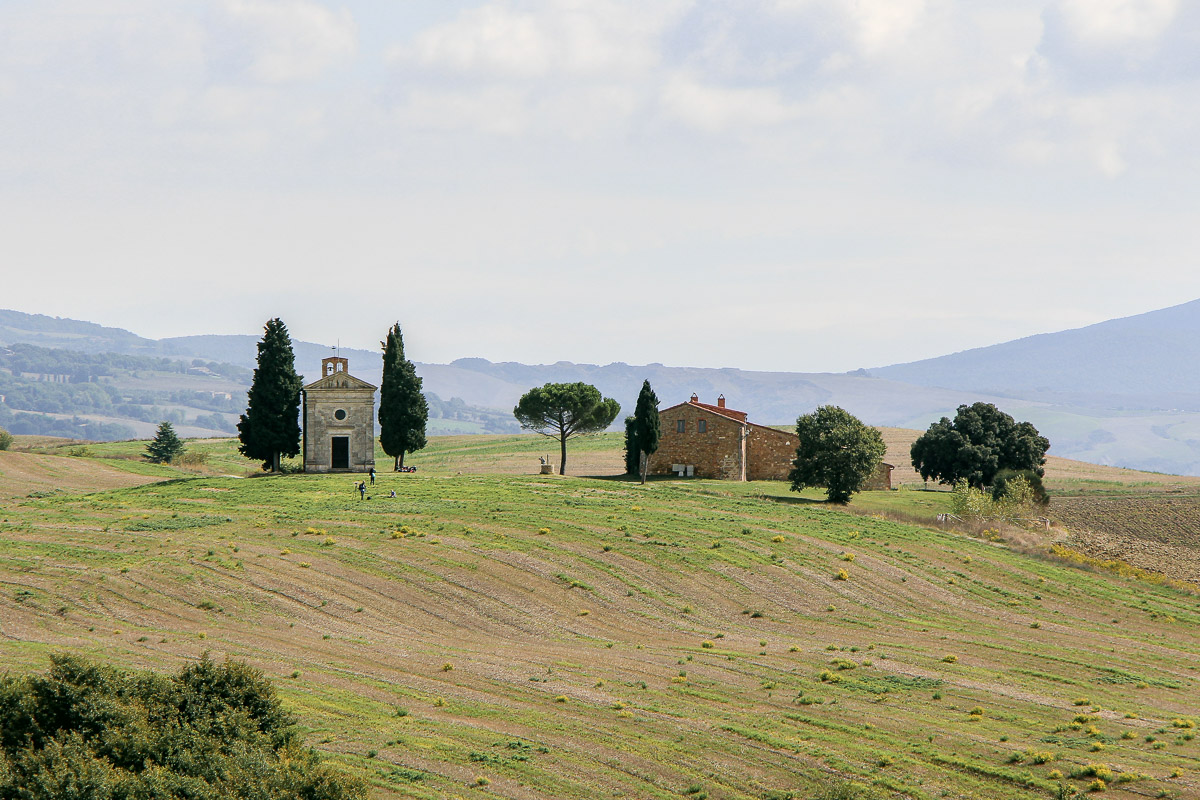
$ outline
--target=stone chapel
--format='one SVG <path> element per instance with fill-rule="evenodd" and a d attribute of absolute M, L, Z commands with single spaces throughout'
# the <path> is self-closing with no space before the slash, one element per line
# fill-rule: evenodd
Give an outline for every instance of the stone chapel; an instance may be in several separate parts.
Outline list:
<path fill-rule="evenodd" d="M 304 471 L 316 473 L 339 472 L 366 472 L 375 467 L 374 395 L 377 387 L 348 374 L 348 359 L 340 357 L 330 357 L 322 360 L 322 377 L 303 387 L 302 402 Z"/>

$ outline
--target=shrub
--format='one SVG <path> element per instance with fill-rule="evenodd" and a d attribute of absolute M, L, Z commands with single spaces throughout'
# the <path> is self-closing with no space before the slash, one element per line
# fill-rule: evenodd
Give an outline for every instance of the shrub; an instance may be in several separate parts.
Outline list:
<path fill-rule="evenodd" d="M 185 451 L 173 459 L 172 463 L 178 464 L 183 466 L 196 467 L 203 466 L 207 464 L 210 454 L 196 451 Z"/>
<path fill-rule="evenodd" d="M 0 451 L 9 450 L 14 442 L 14 437 L 8 431 L 3 428 L 0 428 Z"/>
<path fill-rule="evenodd" d="M 941 660 L 945 663 L 952 664 L 957 662 L 958 658 L 956 655 L 950 654 L 946 654 Z"/>
<path fill-rule="evenodd" d="M 845 569 L 841 569 L 835 576 L 835 580 L 845 581 L 849 579 L 849 573 Z"/>
<path fill-rule="evenodd" d="M 1093 777 L 1106 782 L 1113 780 L 1113 772 L 1107 765 L 1094 763 L 1091 763 L 1083 767 L 1078 768 L 1072 771 L 1071 778 Z"/>
<path fill-rule="evenodd" d="M 270 682 L 259 671 L 240 662 L 213 663 L 206 654 L 171 677 L 148 672 L 129 672 L 66 655 L 54 655 L 48 674 L 0 678 L 0 719 L 6 720 L 0 743 L 0 797 L 23 797 L 40 800 L 62 797 L 211 797 L 280 800 L 299 797 L 365 800 L 367 794 L 360 782 L 329 769 L 312 750 L 304 748 L 293 718 L 283 709 Z"/>
<path fill-rule="evenodd" d="M 1003 469 L 996 474 L 992 483 L 991 494 L 994 501 L 1001 501 L 1017 495 L 1026 504 L 1044 507 L 1049 505 L 1050 499 L 1045 489 L 1042 478 L 1033 470 L 1021 470 Z"/>

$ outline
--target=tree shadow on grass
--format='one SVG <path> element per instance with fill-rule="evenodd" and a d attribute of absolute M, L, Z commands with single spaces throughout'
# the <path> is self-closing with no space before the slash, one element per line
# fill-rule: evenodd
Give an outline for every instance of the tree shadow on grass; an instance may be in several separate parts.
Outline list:
<path fill-rule="evenodd" d="M 830 503 L 826 500 L 794 496 L 772 495 L 761 494 L 755 496 L 759 499 L 765 500 L 782 504 L 795 505 L 818 505 L 842 508 L 846 506 Z"/>
<path fill-rule="evenodd" d="M 594 480 L 599 480 L 626 483 L 640 484 L 641 480 L 639 476 L 633 476 L 625 474 L 604 474 L 602 475 L 584 475 L 579 477 Z M 647 483 L 654 483 L 666 481 L 671 481 L 686 480 L 673 476 L 652 475 L 647 477 Z"/>

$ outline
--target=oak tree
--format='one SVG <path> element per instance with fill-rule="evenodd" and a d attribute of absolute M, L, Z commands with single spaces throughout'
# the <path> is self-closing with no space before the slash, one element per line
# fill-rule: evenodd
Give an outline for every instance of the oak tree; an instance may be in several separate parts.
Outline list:
<path fill-rule="evenodd" d="M 1044 475 L 1045 454 L 1051 443 L 1029 422 L 1016 422 L 1014 418 L 990 403 L 977 402 L 971 405 L 959 405 L 954 421 L 944 417 L 913 443 L 910 452 L 913 466 L 926 481 L 932 478 L 949 485 L 961 480 L 976 488 L 991 486 L 1000 470 L 1030 471 L 1039 478 Z"/>
<path fill-rule="evenodd" d="M 886 447 L 879 432 L 837 406 L 822 406 L 810 414 L 800 416 L 797 421 L 798 448 L 789 477 L 794 491 L 799 491 L 808 486 L 825 487 L 828 501 L 833 503 L 846 504 L 854 492 L 860 491 L 878 468 L 886 452 Z"/>

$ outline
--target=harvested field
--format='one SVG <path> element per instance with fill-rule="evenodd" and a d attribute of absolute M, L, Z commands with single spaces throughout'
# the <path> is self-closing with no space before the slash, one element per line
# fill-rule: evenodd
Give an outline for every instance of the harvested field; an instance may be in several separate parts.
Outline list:
<path fill-rule="evenodd" d="M 1056 769 L 1068 775 L 1098 764 L 1126 778 L 1109 784 L 1105 797 L 1200 796 L 1200 742 L 1173 722 L 1200 719 L 1196 665 L 1200 656 L 1200 599 L 1171 587 L 1078 569 L 950 532 L 841 512 L 775 485 L 788 504 L 750 496 L 767 488 L 700 480 L 650 482 L 529 475 L 469 475 L 446 450 L 458 447 L 480 467 L 529 462 L 531 439 L 500 447 L 493 441 L 430 442 L 417 475 L 381 474 L 372 500 L 361 501 L 346 489 L 347 476 L 193 477 L 84 495 L 23 498 L 7 503 L 0 527 L 0 659 L 10 670 L 44 669 L 49 652 L 66 649 L 127 665 L 172 670 L 206 650 L 252 662 L 270 674 L 316 746 L 372 783 L 376 798 L 654 798 L 707 795 L 715 800 L 815 797 L 829 776 L 853 778 L 888 798 L 1010 800 L 1054 796 Z M 944 499 L 938 492 L 871 492 L 876 502 Z"/>
<path fill-rule="evenodd" d="M 1159 492 L 1139 495 L 1080 495 L 1054 498 L 1051 514 L 1070 531 L 1069 546 L 1095 558 L 1121 560 L 1136 566 L 1200 585 L 1200 495 L 1172 495 Z"/>
<path fill-rule="evenodd" d="M 62 491 L 77 493 L 134 486 L 162 479 L 163 475 L 135 474 L 112 462 L 10 451 L 0 451 L 0 500 L 22 497 L 35 493 Z"/>

